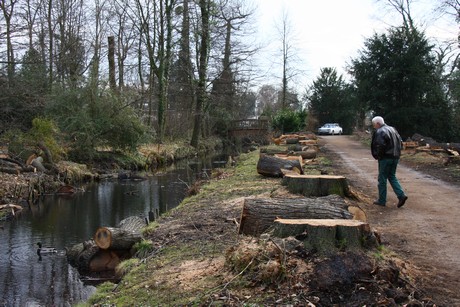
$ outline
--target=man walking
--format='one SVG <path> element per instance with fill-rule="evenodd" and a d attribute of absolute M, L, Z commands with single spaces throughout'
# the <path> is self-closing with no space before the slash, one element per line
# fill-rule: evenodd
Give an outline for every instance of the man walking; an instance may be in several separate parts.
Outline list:
<path fill-rule="evenodd" d="M 378 178 L 378 184 L 379 198 L 372 204 L 376 205 L 385 206 L 387 198 L 387 179 L 399 200 L 397 206 L 399 208 L 403 206 L 408 198 L 405 194 L 396 176 L 396 171 L 401 152 L 402 140 L 395 128 L 385 124 L 384 120 L 381 116 L 377 116 L 372 119 L 372 125 L 376 130 L 372 137 L 371 149 L 372 155 L 378 162 L 378 169 L 379 173 Z"/>

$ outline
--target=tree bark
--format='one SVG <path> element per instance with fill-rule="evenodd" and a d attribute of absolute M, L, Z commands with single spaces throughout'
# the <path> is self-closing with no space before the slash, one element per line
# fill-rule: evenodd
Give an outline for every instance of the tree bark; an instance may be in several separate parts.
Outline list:
<path fill-rule="evenodd" d="M 294 170 L 299 173 L 303 175 L 303 170 L 299 160 L 294 160 L 292 161 L 270 156 L 261 154 L 257 166 L 257 172 L 263 176 L 276 177 L 282 177 L 283 173 L 280 169 Z"/>
<path fill-rule="evenodd" d="M 116 74 L 115 69 L 115 41 L 113 36 L 109 36 L 108 39 L 108 53 L 109 73 L 109 85 L 112 91 L 115 92 L 117 91 L 116 79 L 115 78 Z"/>
<path fill-rule="evenodd" d="M 289 153 L 289 156 L 299 156 L 303 158 L 304 159 L 313 159 L 317 157 L 317 151 L 314 149 L 309 149 L 305 151 L 296 151 Z"/>
<path fill-rule="evenodd" d="M 350 192 L 346 178 L 342 176 L 322 175 L 300 175 L 291 174 L 284 176 L 282 181 L 282 185 L 286 186 L 289 192 L 303 195 L 307 197 L 316 196 L 324 196 L 328 195 L 335 194 L 342 196 L 350 196 Z"/>
<path fill-rule="evenodd" d="M 287 198 L 280 199 L 270 198 L 246 199 L 243 206 L 240 223 L 239 233 L 242 234 L 257 236 L 265 232 L 274 225 L 274 220 L 277 218 L 302 219 L 352 219 L 353 215 L 347 210 L 348 206 L 342 198 L 336 195 L 330 195 L 330 196 L 314 198 Z"/>
<path fill-rule="evenodd" d="M 373 247 L 377 246 L 378 242 L 368 223 L 355 220 L 331 219 L 276 219 L 273 235 L 281 238 L 293 236 L 302 240 L 305 248 L 309 251 L 315 251 L 327 254 L 336 252 L 337 250 L 350 249 L 361 249 L 365 247 Z"/>
<path fill-rule="evenodd" d="M 130 250 L 134 244 L 138 242 L 142 239 L 141 230 L 145 225 L 145 221 L 141 218 L 136 216 L 132 216 L 122 220 L 116 228 L 112 227 L 100 227 L 96 232 L 94 236 L 94 240 L 90 240 L 83 243 L 79 243 L 67 249 L 67 258 L 70 264 L 78 268 L 78 270 L 85 273 L 92 272 L 99 272 L 113 270 L 120 261 L 131 257 Z"/>
<path fill-rule="evenodd" d="M 119 228 L 109 227 L 102 227 L 98 228 L 94 236 L 94 240 L 97 246 L 102 249 L 123 249 L 128 250 L 136 243 L 142 240 L 142 236 L 140 232 L 141 228 L 145 226 L 145 222 L 141 219 L 137 217 L 131 217 L 120 222 Z"/>

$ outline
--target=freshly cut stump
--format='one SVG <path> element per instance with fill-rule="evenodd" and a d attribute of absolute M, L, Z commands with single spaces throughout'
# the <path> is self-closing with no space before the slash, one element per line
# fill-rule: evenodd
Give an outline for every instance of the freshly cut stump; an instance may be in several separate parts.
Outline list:
<path fill-rule="evenodd" d="M 341 196 L 349 196 L 350 194 L 348 183 L 345 177 L 341 176 L 327 175 L 302 175 L 290 174 L 283 177 L 282 181 L 282 185 L 286 186 L 289 192 L 303 195 L 307 197 L 318 196 L 325 196 L 333 194 Z"/>
<path fill-rule="evenodd" d="M 276 219 L 273 234 L 275 236 L 283 238 L 292 236 L 295 237 L 303 242 L 305 249 L 327 254 L 336 252 L 337 250 L 350 249 L 360 249 L 371 246 L 373 247 L 377 246 L 378 242 L 368 223 L 356 220 L 332 219 Z"/>

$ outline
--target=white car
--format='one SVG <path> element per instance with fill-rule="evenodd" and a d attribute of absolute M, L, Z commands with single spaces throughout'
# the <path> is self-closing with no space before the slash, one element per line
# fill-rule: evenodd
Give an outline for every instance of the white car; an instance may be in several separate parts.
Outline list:
<path fill-rule="evenodd" d="M 343 130 L 341 126 L 340 128 L 340 125 L 336 123 L 327 123 L 318 129 L 318 134 L 328 134 L 332 135 L 339 134 L 339 135 L 343 133 Z"/>

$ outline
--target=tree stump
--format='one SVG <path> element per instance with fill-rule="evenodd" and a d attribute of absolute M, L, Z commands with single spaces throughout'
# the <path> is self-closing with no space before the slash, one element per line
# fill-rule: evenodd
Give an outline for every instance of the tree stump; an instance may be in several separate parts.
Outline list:
<path fill-rule="evenodd" d="M 243 207 L 240 222 L 239 233 L 248 235 L 257 236 L 267 231 L 270 227 L 274 226 L 274 220 L 277 218 L 306 219 L 352 219 L 353 215 L 347 210 L 348 206 L 342 198 L 336 195 L 330 195 L 330 196 L 314 198 L 267 198 L 245 199 Z"/>
<path fill-rule="evenodd" d="M 302 241 L 306 250 L 311 251 L 315 251 L 326 254 L 334 253 L 339 250 L 350 249 L 361 249 L 367 247 L 374 247 L 378 245 L 378 241 L 371 229 L 368 223 L 355 220 L 331 219 L 276 219 L 273 235 L 282 238 L 293 236 Z"/>
<path fill-rule="evenodd" d="M 317 196 L 325 196 L 329 195 L 334 194 L 342 196 L 349 196 L 350 192 L 346 178 L 342 176 L 324 175 L 300 175 L 291 174 L 284 176 L 282 181 L 282 185 L 286 186 L 290 193 L 300 194 L 308 197 Z"/>
<path fill-rule="evenodd" d="M 294 170 L 300 174 L 303 174 L 303 170 L 301 165 L 298 159 L 292 161 L 270 156 L 261 153 L 257 166 L 257 172 L 261 175 L 271 177 L 282 177 L 283 175 L 281 169 Z"/>

